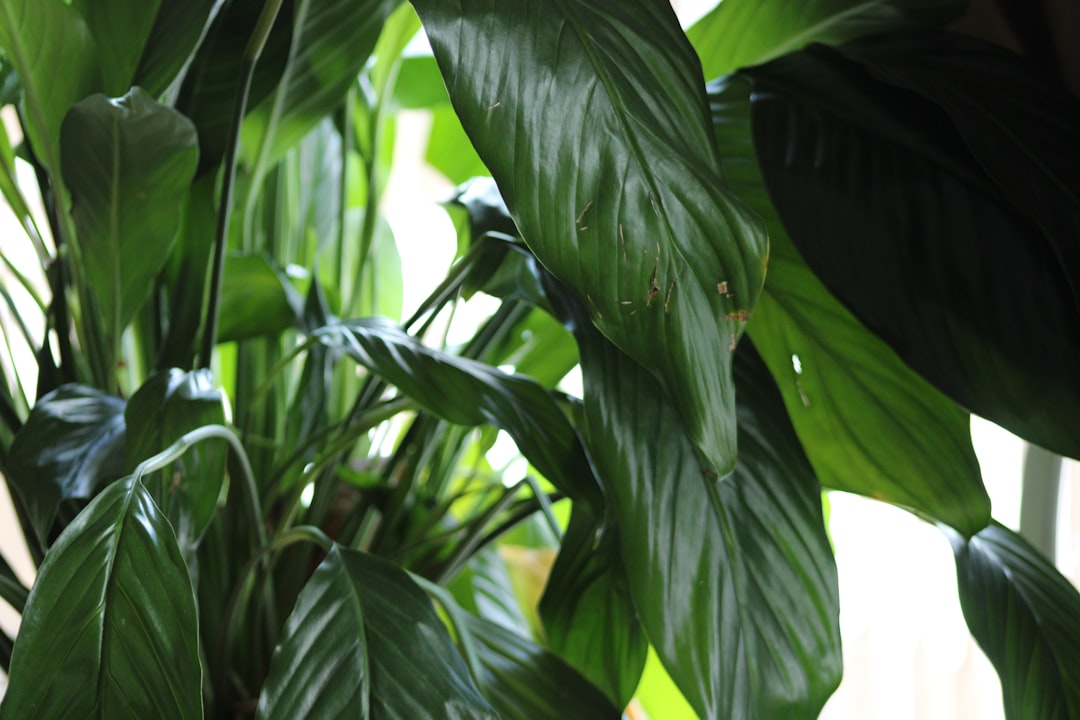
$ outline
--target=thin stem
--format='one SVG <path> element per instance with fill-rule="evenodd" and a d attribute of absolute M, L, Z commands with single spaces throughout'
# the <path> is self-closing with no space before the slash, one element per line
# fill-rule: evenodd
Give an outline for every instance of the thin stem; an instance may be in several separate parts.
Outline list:
<path fill-rule="evenodd" d="M 233 190 L 236 171 L 236 159 L 240 133 L 245 113 L 255 68 L 282 4 L 283 0 L 267 0 L 243 55 L 238 90 L 223 160 L 223 177 L 220 204 L 218 212 L 213 261 L 210 283 L 210 291 L 199 360 L 199 368 L 210 368 L 219 321 L 221 289 Z"/>

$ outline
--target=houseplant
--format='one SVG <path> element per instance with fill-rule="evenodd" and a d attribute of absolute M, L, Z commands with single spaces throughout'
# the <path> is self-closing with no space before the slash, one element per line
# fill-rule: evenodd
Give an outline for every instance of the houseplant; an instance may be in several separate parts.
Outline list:
<path fill-rule="evenodd" d="M 3 192 L 26 229 L 47 293 L 9 256 L 7 358 L 25 343 L 37 359 L 36 388 L 6 361 L 0 391 L 0 462 L 40 573 L 32 592 L 0 564 L 0 591 L 24 615 L 19 637 L 0 641 L 0 659 L 11 677 L 3 717 L 162 716 L 616 717 L 634 692 L 650 644 L 701 717 L 815 717 L 840 678 L 836 577 L 822 516 L 819 483 L 901 505 L 940 525 L 955 545 L 965 617 L 1001 675 L 1009 717 L 1068 718 L 1080 711 L 1077 592 L 1019 537 L 993 523 L 967 433 L 968 407 L 1059 453 L 1076 456 L 1075 166 L 1062 154 L 1078 111 L 1057 75 L 999 48 L 940 29 L 964 10 L 960 2 L 814 2 L 792 15 L 778 2 L 724 1 L 686 37 L 663 2 L 414 2 L 412 8 L 385 0 L 82 2 L 2 0 L 5 103 L 17 105 L 27 143 L 3 146 Z M 376 318 L 400 316 L 394 242 L 379 214 L 398 106 L 436 106 L 446 132 L 475 146 L 442 144 L 498 181 L 464 185 L 454 202 L 462 231 L 459 258 L 419 312 L 397 324 Z M 506 562 L 491 549 L 508 533 L 560 548 L 535 618 L 506 589 Z M 468 341 L 449 347 L 436 331 L 447 307 L 481 290 L 500 302 Z M 524 479 L 498 476 L 484 458 L 494 427 L 509 433 L 532 467 Z M 47 214 L 36 218 L 15 170 L 15 153 L 33 169 Z M 19 294 L 38 301 L 48 333 L 20 325 Z M 580 359 L 586 393 L 581 401 L 554 388 Z M 403 55 L 423 21 L 434 57 Z M 1004 322 L 1018 308 L 1041 323 Z"/>

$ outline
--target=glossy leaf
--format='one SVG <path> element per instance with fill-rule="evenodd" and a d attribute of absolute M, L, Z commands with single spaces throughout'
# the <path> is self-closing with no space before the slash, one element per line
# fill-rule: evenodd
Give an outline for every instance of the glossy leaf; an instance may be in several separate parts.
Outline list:
<path fill-rule="evenodd" d="M 9 686 L 0 713 L 5 719 L 58 720 L 80 717 L 191 719 L 202 718 L 201 669 L 197 644 L 198 622 L 191 582 L 168 522 L 141 483 L 130 478 L 108 486 L 63 533 L 45 558 L 27 604 L 12 660 Z"/>
<path fill-rule="evenodd" d="M 13 440 L 7 478 L 12 492 L 18 495 L 39 542 L 45 547 L 60 502 L 69 499 L 89 500 L 103 482 L 120 476 L 123 472 L 125 427 L 123 415 L 124 401 L 91 388 L 78 385 L 64 385 L 38 400 L 26 423 Z"/>
<path fill-rule="evenodd" d="M 120 333 L 151 293 L 154 279 L 167 260 L 176 234 L 182 201 L 194 175 L 198 155 L 196 130 L 192 123 L 173 109 L 157 103 L 137 87 L 122 98 L 110 99 L 97 94 L 79 103 L 67 115 L 62 130 L 63 176 L 72 196 L 71 214 L 76 226 L 79 255 L 86 282 L 97 301 L 108 336 L 114 347 L 119 341 Z"/>
<path fill-rule="evenodd" d="M 957 17 L 966 7 L 966 0 L 810 0 L 793 5 L 783 0 L 725 0 L 686 31 L 688 38 L 698 52 L 707 79 L 716 78 L 744 66 L 758 64 L 804 47 L 811 42 L 837 44 L 866 35 L 907 25 L 947 22 Z"/>
<path fill-rule="evenodd" d="M 506 373 L 486 364 L 429 349 L 384 320 L 374 318 L 329 325 L 311 334 L 327 345 L 343 348 L 352 358 L 399 388 L 402 392 L 445 420 L 462 425 L 490 424 L 507 431 L 533 466 L 564 492 L 597 508 L 602 507 L 600 492 L 576 433 L 550 395 L 534 381 L 524 376 Z"/>
<path fill-rule="evenodd" d="M 428 33 L 455 108 L 476 148 L 496 179 L 526 241 L 542 263 L 589 304 L 590 319 L 609 338 L 660 378 L 692 437 L 722 473 L 729 471 L 735 462 L 734 398 L 730 374 L 731 353 L 761 289 L 767 241 L 754 216 L 723 188 L 708 120 L 699 64 L 669 5 L 645 0 L 531 0 L 510 4 L 493 0 L 416 0 L 414 4 Z M 730 295 L 717 293 L 719 283 L 727 283 Z"/>
<path fill-rule="evenodd" d="M 228 310 L 221 315 L 217 342 L 229 342 L 267 335 L 277 335 L 288 329 L 296 326 L 302 300 L 298 292 L 287 283 L 279 270 L 275 269 L 265 256 L 234 253 L 226 258 L 221 299 L 222 307 Z"/>
<path fill-rule="evenodd" d="M 123 0 L 71 0 L 71 5 L 76 8 L 85 20 L 94 43 L 103 81 L 102 92 L 111 96 L 119 96 L 125 94 L 133 84 L 137 67 L 163 0 L 146 0 L 133 4 Z"/>
<path fill-rule="evenodd" d="M 383 24 L 400 0 L 296 0 L 293 4 L 293 33 L 284 71 L 274 92 L 249 114 L 245 122 L 245 140 L 252 153 L 248 159 L 255 175 L 259 177 L 313 128 L 321 119 L 339 106 L 374 48 Z"/>
<path fill-rule="evenodd" d="M 968 414 L 905 365 L 890 347 L 866 329 L 814 276 L 788 238 L 765 189 L 751 139 L 749 82 L 734 77 L 709 84 L 713 115 L 725 176 L 731 187 L 764 219 L 771 238 L 769 273 L 763 295 L 748 332 L 776 380 L 795 429 L 821 484 L 912 508 L 936 518 L 969 535 L 985 527 L 990 518 L 990 504 L 971 443 Z"/>
<path fill-rule="evenodd" d="M 621 713 L 599 690 L 556 656 L 518 634 L 498 624 L 470 614 L 464 614 L 464 631 L 470 634 L 478 663 L 476 680 L 481 691 L 504 720 L 617 720 Z"/>
<path fill-rule="evenodd" d="M 911 92 L 876 81 L 864 68 L 827 47 L 814 47 L 746 72 L 755 83 L 752 107 L 755 144 L 769 193 L 794 243 L 820 279 L 868 328 L 888 343 L 905 362 L 961 405 L 1055 452 L 1080 457 L 1080 437 L 1072 429 L 1080 410 L 1080 323 L 1069 279 L 1041 228 L 1015 209 L 969 154 L 947 113 Z M 1038 322 L 1006 322 L 1002 318 L 1037 318 Z"/>
<path fill-rule="evenodd" d="M 186 69 L 198 44 L 203 38 L 209 25 L 217 16 L 226 0 L 160 0 L 160 7 L 139 63 L 134 84 L 141 86 L 149 93 L 156 96 L 164 92 L 182 70 Z"/>
<path fill-rule="evenodd" d="M 739 462 L 732 474 L 721 479 L 684 434 L 675 432 L 677 417 L 653 377 L 595 333 L 578 332 L 586 390 L 585 411 L 588 447 L 614 506 L 630 592 L 646 635 L 686 698 L 702 718 L 814 718 L 839 682 L 841 667 L 836 569 L 822 520 L 819 487 L 790 426 L 780 398 L 762 362 L 748 344 L 734 356 L 739 405 Z"/>
<path fill-rule="evenodd" d="M 427 597 L 400 568 L 380 558 L 335 546 L 309 580 L 286 623 L 281 644 L 276 648 L 257 711 L 257 718 L 399 718 L 403 720 L 423 717 L 464 719 L 497 717 L 477 690 L 466 667 Z"/>
<path fill-rule="evenodd" d="M 1076 650 L 1080 643 L 1080 594 L 1053 566 L 1021 537 L 996 523 L 967 541 L 946 529 L 955 552 L 961 605 L 969 627 L 1001 677 L 1006 717 L 1010 720 L 1065 720 L 1080 715 L 1080 658 Z"/>
<path fill-rule="evenodd" d="M 205 425 L 226 423 L 225 398 L 215 385 L 210 370 L 182 371 L 176 368 L 149 378 L 129 400 L 124 414 L 127 428 L 127 454 L 129 468 L 164 450 L 186 433 Z M 169 519 L 185 558 L 194 550 L 214 515 L 225 477 L 226 447 L 222 441 L 201 442 L 190 448 L 174 463 L 144 480 L 159 506 Z"/>
<path fill-rule="evenodd" d="M 622 560 L 619 556 L 618 532 L 612 527 L 600 531 L 594 518 L 580 508 L 575 507 L 539 607 L 548 646 L 603 691 L 617 707 L 625 707 L 633 697 L 646 662 L 649 644 L 643 632 L 631 599 Z"/>

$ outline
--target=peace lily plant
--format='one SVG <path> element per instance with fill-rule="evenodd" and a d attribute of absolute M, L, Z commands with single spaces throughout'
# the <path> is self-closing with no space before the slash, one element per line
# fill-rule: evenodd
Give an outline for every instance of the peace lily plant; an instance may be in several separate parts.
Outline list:
<path fill-rule="evenodd" d="M 0 144 L 0 188 L 24 236 L 4 238 L 0 325 L 0 466 L 37 572 L 30 589 L 0 560 L 0 596 L 22 616 L 17 638 L 0 635 L 0 666 L 10 677 L 2 718 L 618 718 L 634 697 L 651 651 L 700 718 L 815 718 L 842 677 L 836 571 L 822 511 L 823 486 L 898 505 L 941 528 L 954 545 L 961 603 L 971 631 L 999 672 L 1009 719 L 1080 718 L 1080 595 L 1033 546 L 994 521 L 967 430 L 975 412 L 1058 454 L 1080 458 L 1080 213 L 1076 79 L 1052 4 L 1000 3 L 998 43 L 961 32 L 956 20 L 995 10 L 954 0 L 725 0 L 685 34 L 668 4 L 659 0 L 57 0 L 0 0 L 0 98 L 7 123 Z M 382 209 L 400 111 L 431 111 L 428 162 L 461 186 L 445 207 L 460 232 L 456 259 L 417 312 L 403 318 L 401 257 Z M 557 553 L 538 602 L 530 600 L 517 547 Z M 528 467 L 510 475 L 487 459 L 501 432 L 512 438 Z M 455 308 L 486 295 L 493 311 L 463 330 Z M 579 364 L 583 398 L 559 384 Z M 415 50 L 422 26 L 432 50 Z"/>

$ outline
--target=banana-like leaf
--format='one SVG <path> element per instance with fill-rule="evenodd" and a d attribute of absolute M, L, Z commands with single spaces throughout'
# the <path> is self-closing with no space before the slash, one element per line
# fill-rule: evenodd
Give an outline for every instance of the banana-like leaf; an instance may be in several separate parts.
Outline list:
<path fill-rule="evenodd" d="M 1043 556 L 1018 535 L 995 523 L 967 541 L 950 530 L 944 529 L 955 550 L 960 601 L 969 628 L 995 667 L 1001 679 L 1006 717 L 1010 720 L 1067 720 L 1080 715 L 1080 594 Z"/>
<path fill-rule="evenodd" d="M 274 92 L 247 116 L 244 131 L 245 145 L 250 151 L 248 161 L 257 179 L 324 117 L 339 106 L 374 48 L 386 19 L 398 4 L 400 0 L 296 0 L 293 4 L 293 33 L 284 71 Z"/>
<path fill-rule="evenodd" d="M 225 398 L 215 385 L 210 370 L 183 371 L 173 368 L 146 381 L 128 402 L 124 414 L 127 431 L 126 454 L 129 468 L 164 450 L 186 433 L 208 424 L 225 424 Z M 169 519 L 182 552 L 189 559 L 214 515 L 225 477 L 226 448 L 222 440 L 214 440 L 200 443 L 189 449 L 175 463 L 144 479 L 159 506 Z"/>
<path fill-rule="evenodd" d="M 815 274 L 866 326 L 889 344 L 905 362 L 961 405 L 1055 452 L 1080 458 L 1080 436 L 1074 430 L 1080 404 L 1080 322 L 1069 277 L 1042 228 L 1016 209 L 971 155 L 947 114 L 938 106 L 909 91 L 877 81 L 863 67 L 824 45 L 811 48 L 745 72 L 755 83 L 752 106 L 754 142 L 770 196 L 790 236 Z"/>
<path fill-rule="evenodd" d="M 548 646 L 601 690 L 617 707 L 625 707 L 634 695 L 647 659 L 649 644 L 643 633 L 631 599 L 622 560 L 619 556 L 618 532 L 611 526 L 600 531 L 594 518 L 582 508 L 575 507 L 539 607 Z"/>
<path fill-rule="evenodd" d="M 92 502 L 63 533 L 45 558 L 27 603 L 12 659 L 9 686 L 0 711 L 5 720 L 66 720 L 70 718 L 150 718 L 194 720 L 202 717 L 201 668 L 198 650 L 198 621 L 191 582 L 168 522 L 140 482 L 131 478 L 111 485 Z"/>
<path fill-rule="evenodd" d="M 794 5 L 784 0 L 725 0 L 686 31 L 688 38 L 699 54 L 706 79 L 717 78 L 744 66 L 758 64 L 802 48 L 812 42 L 836 44 L 866 35 L 907 25 L 946 22 L 958 16 L 967 6 L 966 0 L 808 0 Z"/>
<path fill-rule="evenodd" d="M 596 333 L 578 330 L 586 392 L 584 403 L 587 445 L 614 506 L 630 593 L 646 634 L 675 682 L 701 717 L 746 720 L 753 718 L 814 719 L 840 681 L 841 667 L 836 569 L 822 518 L 820 489 L 787 418 L 783 403 L 762 361 L 748 342 L 736 353 L 734 369 L 738 392 L 739 462 L 732 474 L 721 478 L 681 429 L 675 412 L 650 374 Z M 580 317 L 584 309 L 567 308 L 569 318 Z"/>
<path fill-rule="evenodd" d="M 193 52 L 206 33 L 209 25 L 216 17 L 226 0 L 160 0 L 160 7 L 138 66 L 135 83 L 152 95 L 157 96 L 164 92 L 175 80 L 178 74 L 190 64 Z"/>
<path fill-rule="evenodd" d="M 603 499 L 577 434 L 550 395 L 532 379 L 521 375 L 505 373 L 486 364 L 436 351 L 424 346 L 385 320 L 371 318 L 327 325 L 310 333 L 326 345 L 344 349 L 353 359 L 379 375 L 430 411 L 448 421 L 463 425 L 491 424 L 508 432 L 529 462 L 557 487 L 573 498 L 582 500 L 595 508 L 603 507 Z"/>
<path fill-rule="evenodd" d="M 101 91 L 110 96 L 124 95 L 132 86 L 139 62 L 154 25 L 162 0 L 145 0 L 133 4 L 123 0 L 72 0 L 71 5 L 76 8 L 85 20 L 94 41 L 97 61 L 100 65 L 103 84 Z"/>
<path fill-rule="evenodd" d="M 27 421 L 13 440 L 7 475 L 10 489 L 18 496 L 41 546 L 47 548 L 49 532 L 61 501 L 71 499 L 89 500 L 103 482 L 121 476 L 124 466 L 124 401 L 89 387 L 78 385 L 64 385 L 38 400 Z"/>
<path fill-rule="evenodd" d="M 198 140 L 194 124 L 175 110 L 153 100 L 137 87 L 122 98 L 110 99 L 97 94 L 75 105 L 65 118 L 61 134 L 64 180 L 72 196 L 71 214 L 77 230 L 77 243 L 85 281 L 97 301 L 111 348 L 118 345 L 121 332 L 150 295 L 154 279 L 167 260 L 175 238 L 183 199 L 195 172 L 198 158 Z"/>
<path fill-rule="evenodd" d="M 969 415 L 907 366 L 890 347 L 866 329 L 825 288 L 805 264 L 787 236 L 766 191 L 751 138 L 749 82 L 736 76 L 709 84 L 711 105 L 725 176 L 731 187 L 764 219 L 771 238 L 769 273 L 761 301 L 748 331 L 777 382 L 794 427 L 819 478 L 823 485 L 910 507 L 949 524 L 969 536 L 986 526 L 990 518 L 990 505 L 970 439 Z"/>
<path fill-rule="evenodd" d="M 528 0 L 512 3 L 493 0 L 415 0 L 457 113 L 476 148 L 497 181 L 525 239 L 541 263 L 589 303 L 590 319 L 608 338 L 659 377 L 694 441 L 724 475 L 735 463 L 734 392 L 730 374 L 732 352 L 761 290 L 767 241 L 755 217 L 724 188 L 714 150 L 699 63 L 668 3 L 645 0 Z"/>
<path fill-rule="evenodd" d="M 256 715 L 259 719 L 330 718 L 348 717 L 411 720 L 415 718 L 493 719 L 498 717 L 478 692 L 468 671 L 428 598 L 399 567 L 377 557 L 335 546 L 302 590 L 283 632 L 283 639 L 274 654 Z"/>

